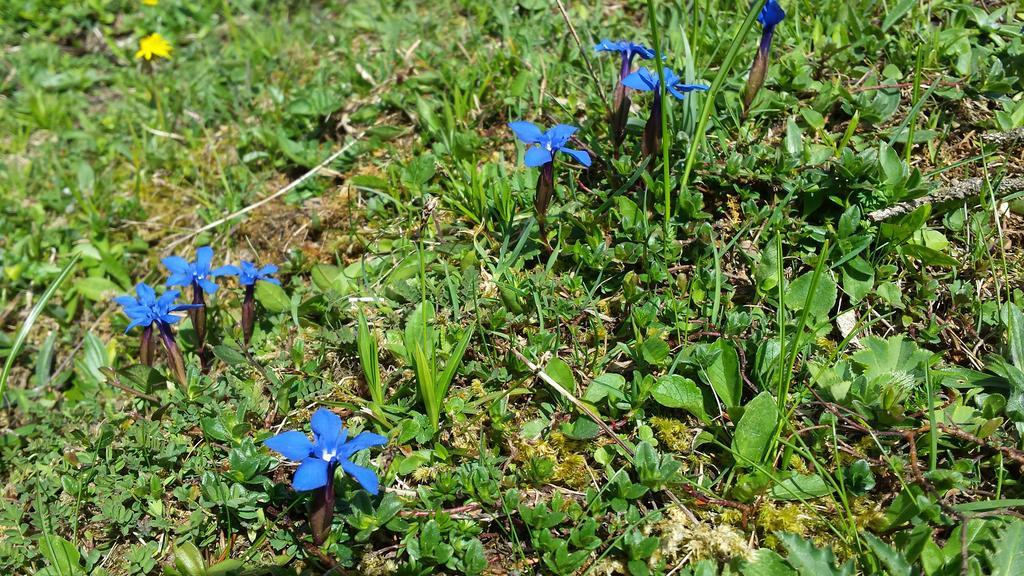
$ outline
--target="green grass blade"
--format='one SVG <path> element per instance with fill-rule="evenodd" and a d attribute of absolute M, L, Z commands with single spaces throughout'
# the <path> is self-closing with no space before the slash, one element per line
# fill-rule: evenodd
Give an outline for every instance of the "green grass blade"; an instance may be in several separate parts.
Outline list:
<path fill-rule="evenodd" d="M 3 398 L 10 372 L 21 349 L 24 345 L 29 333 L 46 305 L 66 278 L 70 275 L 80 258 L 80 254 L 75 254 L 41 296 L 26 318 L 15 339 L 0 375 L 0 399 Z"/>
<path fill-rule="evenodd" d="M 705 137 L 707 123 L 714 108 L 714 103 L 717 95 L 721 90 L 737 58 L 744 39 L 751 28 L 763 6 L 765 2 L 755 2 L 751 7 L 733 39 L 720 69 L 713 80 L 710 88 L 705 96 L 698 120 L 688 152 L 683 174 L 680 181 L 680 191 L 686 191 L 694 164 Z"/>
<path fill-rule="evenodd" d="M 377 341 L 374 335 L 370 332 L 367 320 L 361 309 L 358 318 L 358 324 L 357 345 L 360 362 L 373 403 L 379 405 L 383 403 L 383 392 L 379 367 L 379 353 Z"/>
<path fill-rule="evenodd" d="M 468 346 L 473 333 L 473 327 L 469 327 L 463 334 L 460 340 L 449 357 L 444 370 L 438 383 L 438 387 L 439 395 L 442 401 L 446 397 L 456 370 L 461 363 Z"/>

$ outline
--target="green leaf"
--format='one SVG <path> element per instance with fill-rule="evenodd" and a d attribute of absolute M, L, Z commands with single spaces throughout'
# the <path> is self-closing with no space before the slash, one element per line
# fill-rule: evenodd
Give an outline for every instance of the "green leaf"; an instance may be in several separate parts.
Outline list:
<path fill-rule="evenodd" d="M 760 548 L 753 555 L 753 559 L 742 564 L 740 571 L 741 576 L 793 576 L 797 574 L 775 551 L 765 548 Z"/>
<path fill-rule="evenodd" d="M 777 246 L 775 242 L 770 242 L 761 253 L 760 259 L 755 270 L 755 281 L 758 289 L 762 292 L 768 292 L 774 289 L 778 284 L 780 280 L 778 273 L 779 255 Z"/>
<path fill-rule="evenodd" d="M 820 320 L 827 318 L 837 299 L 838 293 L 837 285 L 829 274 L 823 273 L 819 278 L 815 292 L 810 301 L 809 314 L 814 318 Z M 803 310 L 813 280 L 814 272 L 809 272 L 802 275 L 792 282 L 786 291 L 785 300 L 786 307 L 795 311 Z"/>
<path fill-rule="evenodd" d="M 879 235 L 881 239 L 887 240 L 895 244 L 901 244 L 910 238 L 926 224 L 931 211 L 931 204 L 925 204 L 908 214 L 891 219 L 881 224 L 879 228 Z"/>
<path fill-rule="evenodd" d="M 1011 360 L 1014 366 L 1024 371 L 1024 315 L 1016 304 L 1008 302 L 1007 325 L 1008 330 L 1007 337 Z"/>
<path fill-rule="evenodd" d="M 802 157 L 803 149 L 802 133 L 794 118 L 796 117 L 790 117 L 787 121 L 786 128 L 785 147 L 787 152 L 790 156 L 798 158 Z"/>
<path fill-rule="evenodd" d="M 763 391 L 746 405 L 744 412 L 736 426 L 732 442 L 732 449 L 736 456 L 738 466 L 745 467 L 762 462 L 767 448 L 773 437 L 778 423 L 779 414 L 775 400 L 769 392 Z"/>
<path fill-rule="evenodd" d="M 680 408 L 685 410 L 697 417 L 703 422 L 708 422 L 708 417 L 704 409 L 702 392 L 694 381 L 681 375 L 671 374 L 660 377 L 651 393 L 653 397 L 660 405 L 672 408 Z"/>
<path fill-rule="evenodd" d="M 886 568 L 890 576 L 911 576 L 913 571 L 909 563 L 902 553 L 898 551 L 876 536 L 866 532 L 862 534 L 870 549 Z"/>
<path fill-rule="evenodd" d="M 282 313 L 291 310 L 291 302 L 281 286 L 268 282 L 257 282 L 255 289 L 255 298 L 266 310 L 272 313 Z"/>
<path fill-rule="evenodd" d="M 803 475 L 794 473 L 774 485 L 771 490 L 772 497 L 778 500 L 788 501 L 813 499 L 832 493 L 833 489 L 819 474 Z"/>
<path fill-rule="evenodd" d="M 725 339 L 719 339 L 709 346 L 709 352 L 714 352 L 714 359 L 700 374 L 714 390 L 728 409 L 737 406 L 741 400 L 742 390 L 742 381 L 740 370 L 738 354 L 732 343 Z"/>
<path fill-rule="evenodd" d="M 576 387 L 574 375 L 572 369 L 564 361 L 557 357 L 553 357 L 549 361 L 544 370 L 547 374 L 566 390 L 575 394 Z"/>
<path fill-rule="evenodd" d="M 861 257 L 857 256 L 844 264 L 842 268 L 842 275 L 843 289 L 850 297 L 852 303 L 857 303 L 870 293 L 874 285 L 875 274 L 874 269 L 871 264 Z"/>
<path fill-rule="evenodd" d="M 644 341 L 640 347 L 641 355 L 644 361 L 651 365 L 661 365 L 667 358 L 670 351 L 668 344 L 661 337 L 651 337 Z"/>
<path fill-rule="evenodd" d="M 887 12 L 886 17 L 883 22 L 881 30 L 883 33 L 888 31 L 891 27 L 903 18 L 914 6 L 917 2 L 917 0 L 902 0 L 901 2 Z"/>
<path fill-rule="evenodd" d="M 175 566 L 180 573 L 184 576 L 207 576 L 206 566 L 201 554 L 197 547 L 190 540 L 183 544 L 179 544 L 175 548 L 174 558 Z"/>
<path fill-rule="evenodd" d="M 70 576 L 84 574 L 84 569 L 80 566 L 81 556 L 76 547 L 66 539 L 55 535 L 46 535 L 39 538 L 39 551 L 45 557 L 53 571 L 62 576 Z"/>
<path fill-rule="evenodd" d="M 104 277 L 88 277 L 74 282 L 74 287 L 77 292 L 86 298 L 93 301 L 103 301 L 108 300 L 117 295 L 123 291 L 119 286 L 109 279 Z"/>
<path fill-rule="evenodd" d="M 989 560 L 992 569 L 991 576 L 1016 576 L 1024 573 L 1024 521 L 1016 519 L 1002 530 L 997 540 L 998 544 Z"/>
<path fill-rule="evenodd" d="M 786 533 L 776 533 L 777 537 L 782 541 L 788 552 L 787 560 L 797 571 L 800 576 L 852 576 L 854 572 L 853 563 L 849 562 L 837 569 L 835 565 L 835 557 L 831 549 L 818 549 L 810 542 L 797 535 Z"/>
<path fill-rule="evenodd" d="M 887 184 L 894 186 L 901 183 L 905 176 L 905 167 L 897 152 L 892 147 L 885 143 L 881 143 L 879 153 L 879 164 L 881 168 Z"/>
<path fill-rule="evenodd" d="M 593 403 L 599 402 L 609 396 L 620 400 L 625 398 L 622 391 L 625 385 L 625 381 L 624 377 L 618 374 L 610 373 L 603 373 L 593 379 L 582 396 L 582 400 L 586 402 Z"/>
<path fill-rule="evenodd" d="M 334 291 L 344 294 L 350 290 L 351 284 L 344 272 L 340 267 L 334 265 L 322 264 L 316 264 L 311 271 L 311 277 L 314 285 L 323 292 Z"/>
<path fill-rule="evenodd" d="M 378 405 L 383 402 L 383 390 L 379 365 L 379 352 L 377 338 L 370 330 L 364 313 L 360 308 L 358 316 L 357 349 L 361 367 L 373 402 Z"/>

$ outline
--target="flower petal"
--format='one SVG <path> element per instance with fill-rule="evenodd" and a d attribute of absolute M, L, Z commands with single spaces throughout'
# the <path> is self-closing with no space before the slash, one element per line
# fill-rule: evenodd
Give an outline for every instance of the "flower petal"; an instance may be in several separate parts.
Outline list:
<path fill-rule="evenodd" d="M 577 127 L 563 124 L 557 124 L 545 133 L 545 137 L 549 139 L 553 148 L 560 148 L 578 129 Z"/>
<path fill-rule="evenodd" d="M 304 433 L 297 431 L 288 431 L 279 434 L 264 441 L 264 445 L 280 454 L 289 460 L 302 461 L 310 457 L 313 445 Z"/>
<path fill-rule="evenodd" d="M 532 144 L 537 142 L 541 139 L 542 133 L 540 129 L 533 123 L 526 121 L 518 121 L 507 124 L 513 131 L 518 139 L 528 144 Z"/>
<path fill-rule="evenodd" d="M 293 478 L 292 485 L 295 490 L 303 491 L 316 489 L 325 486 L 331 480 L 328 476 L 328 463 L 322 459 L 309 457 L 303 460 L 297 469 Z"/>
<path fill-rule="evenodd" d="M 125 335 L 134 328 L 140 326 L 148 326 L 153 322 L 147 317 L 145 318 L 141 318 L 135 319 L 129 324 L 125 330 Z"/>
<path fill-rule="evenodd" d="M 191 285 L 192 281 L 192 277 L 191 273 L 183 274 L 174 273 L 169 277 L 165 283 L 166 286 L 179 286 L 186 287 Z"/>
<path fill-rule="evenodd" d="M 154 289 L 146 283 L 140 283 L 136 285 L 136 292 L 139 297 L 140 304 L 151 304 L 156 302 L 156 298 Z"/>
<path fill-rule="evenodd" d="M 586 151 L 582 151 L 569 148 L 561 148 L 560 151 L 569 155 L 582 165 L 587 167 L 591 166 L 591 159 L 589 155 Z"/>
<path fill-rule="evenodd" d="M 314 432 L 317 443 L 330 449 L 334 447 L 332 443 L 337 443 L 344 431 L 342 427 L 342 422 L 341 418 L 331 411 L 325 408 L 319 408 L 313 415 L 311 419 L 311 427 Z"/>
<path fill-rule="evenodd" d="M 236 276 L 241 273 L 241 269 L 237 266 L 233 265 L 225 265 L 213 270 L 211 273 L 212 276 L 225 276 L 232 275 Z"/>
<path fill-rule="evenodd" d="M 594 50 L 596 51 L 621 52 L 622 50 L 621 46 L 616 42 L 611 41 L 606 39 L 602 39 L 598 44 L 594 46 Z"/>
<path fill-rule="evenodd" d="M 541 166 L 552 161 L 552 154 L 547 150 L 539 146 L 531 146 L 526 152 L 524 158 L 524 164 L 529 167 L 536 167 Z"/>
<path fill-rule="evenodd" d="M 183 258 L 176 256 L 171 256 L 162 259 L 161 261 L 168 270 L 174 274 L 186 274 L 191 275 L 190 264 Z"/>
<path fill-rule="evenodd" d="M 206 278 L 199 281 L 200 286 L 206 294 L 211 294 L 215 293 L 218 289 L 218 285 L 214 282 Z"/>
<path fill-rule="evenodd" d="M 655 57 L 656 52 L 652 49 L 643 45 L 637 44 L 632 44 L 631 46 L 633 53 L 643 59 L 651 59 Z"/>
<path fill-rule="evenodd" d="M 372 495 L 377 495 L 379 490 L 379 480 L 375 472 L 367 468 L 355 464 L 347 460 L 341 460 L 341 466 L 345 472 L 354 478 L 360 486 Z"/>
<path fill-rule="evenodd" d="M 204 275 L 209 273 L 210 267 L 214 253 L 210 246 L 204 246 L 196 249 L 196 257 L 197 257 L 195 266 L 197 274 Z"/>
<path fill-rule="evenodd" d="M 777 0 L 768 0 L 758 16 L 758 21 L 764 26 L 769 27 L 773 27 L 782 21 L 786 16 L 785 12 Z"/>
<path fill-rule="evenodd" d="M 387 438 L 379 434 L 368 432 L 362 432 L 349 441 L 340 446 L 337 455 L 339 459 L 346 459 L 356 452 L 375 446 L 383 445 L 387 443 Z"/>
<path fill-rule="evenodd" d="M 657 81 L 652 79 L 650 70 L 641 67 L 640 69 L 628 75 L 621 81 L 624 86 L 641 91 L 654 91 L 657 86 Z"/>

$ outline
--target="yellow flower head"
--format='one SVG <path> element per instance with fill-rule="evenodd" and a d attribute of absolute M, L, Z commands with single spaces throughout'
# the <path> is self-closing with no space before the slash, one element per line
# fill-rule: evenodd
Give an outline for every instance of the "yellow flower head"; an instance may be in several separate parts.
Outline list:
<path fill-rule="evenodd" d="M 148 6 L 154 6 L 158 5 L 159 0 L 142 0 L 142 3 Z"/>
<path fill-rule="evenodd" d="M 154 56 L 164 58 L 170 58 L 172 47 L 159 33 L 154 33 L 149 36 L 142 38 L 139 44 L 139 49 L 135 55 L 135 59 L 140 59 L 151 60 Z"/>

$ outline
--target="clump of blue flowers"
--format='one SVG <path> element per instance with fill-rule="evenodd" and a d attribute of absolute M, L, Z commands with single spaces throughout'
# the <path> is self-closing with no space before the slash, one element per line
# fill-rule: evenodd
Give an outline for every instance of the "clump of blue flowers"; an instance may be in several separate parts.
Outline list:
<path fill-rule="evenodd" d="M 785 12 L 777 0 L 767 0 L 757 19 L 762 24 L 762 36 L 749 75 L 743 98 L 743 104 L 744 114 L 748 111 L 753 100 L 764 82 L 769 62 L 770 50 L 775 28 L 785 17 Z"/>
<path fill-rule="evenodd" d="M 184 362 L 181 352 L 176 343 L 171 326 L 179 321 L 181 317 L 172 313 L 186 310 L 191 311 L 201 306 L 196 304 L 175 304 L 180 292 L 170 289 L 158 298 L 153 288 L 145 283 L 139 283 L 136 287 L 136 297 L 126 296 L 117 297 L 114 301 L 122 306 L 123 311 L 130 321 L 125 333 L 137 327 L 143 327 L 140 348 L 140 363 L 151 366 L 153 362 L 153 347 L 152 340 L 154 327 L 159 334 L 168 356 L 168 363 L 178 381 L 184 385 L 186 381 Z"/>
<path fill-rule="evenodd" d="M 249 261 L 242 261 L 240 266 L 228 265 L 218 269 L 222 275 L 236 275 L 244 291 L 241 320 L 244 342 L 248 346 L 254 329 L 256 316 L 255 286 L 258 281 L 265 281 L 273 284 L 280 285 L 280 281 L 272 277 L 278 270 L 277 265 L 269 264 L 259 267 Z"/>
<path fill-rule="evenodd" d="M 647 68 L 641 68 L 623 79 L 624 85 L 635 90 L 653 92 L 653 98 L 649 117 L 645 126 L 643 145 L 643 151 L 645 155 L 655 155 L 661 150 L 662 130 L 661 117 L 662 111 L 661 86 L 658 72 Z M 682 82 L 675 72 L 667 67 L 663 67 L 662 72 L 665 84 L 665 92 L 678 100 L 683 100 L 690 91 L 708 91 L 708 86 L 701 84 L 686 84 Z"/>
<path fill-rule="evenodd" d="M 340 417 L 325 408 L 319 408 L 311 417 L 312 441 L 301 431 L 286 431 L 268 439 L 264 443 L 267 447 L 279 453 L 287 459 L 300 463 L 292 480 L 293 489 L 301 491 L 317 490 L 314 506 L 311 512 L 311 525 L 316 543 L 320 544 L 326 539 L 334 506 L 334 475 L 338 466 L 370 494 L 377 495 L 379 490 L 379 480 L 375 472 L 352 462 L 351 457 L 357 452 L 387 443 L 386 437 L 370 432 L 363 432 L 350 439 Z"/>
<path fill-rule="evenodd" d="M 212 279 L 228 273 L 225 267 L 211 269 L 213 250 L 208 245 L 196 249 L 196 261 L 190 262 L 179 256 L 166 257 L 161 261 L 171 274 L 165 284 L 170 287 L 177 286 L 192 289 L 192 304 L 196 305 L 189 312 L 196 335 L 197 345 L 197 350 L 203 351 L 206 333 L 206 304 L 204 295 L 216 293 L 218 286 Z"/>
<path fill-rule="evenodd" d="M 542 240 L 546 238 L 546 212 L 554 191 L 554 172 L 553 163 L 555 154 L 561 152 L 571 157 L 587 168 L 592 164 L 588 152 L 567 147 L 567 142 L 579 128 L 559 123 L 545 132 L 529 121 L 516 121 L 508 124 L 518 138 L 529 146 L 524 157 L 524 163 L 529 167 L 540 167 L 541 171 L 538 180 L 534 203 Z"/>
<path fill-rule="evenodd" d="M 613 96 L 610 124 L 611 134 L 614 148 L 617 152 L 625 137 L 625 130 L 631 102 L 627 92 L 627 88 L 623 81 L 631 72 L 634 57 L 638 56 L 642 59 L 650 59 L 655 56 L 655 52 L 646 46 L 627 41 L 612 41 L 605 39 L 594 46 L 594 50 L 600 52 L 612 52 L 619 53 L 621 57 L 620 74 Z"/>

